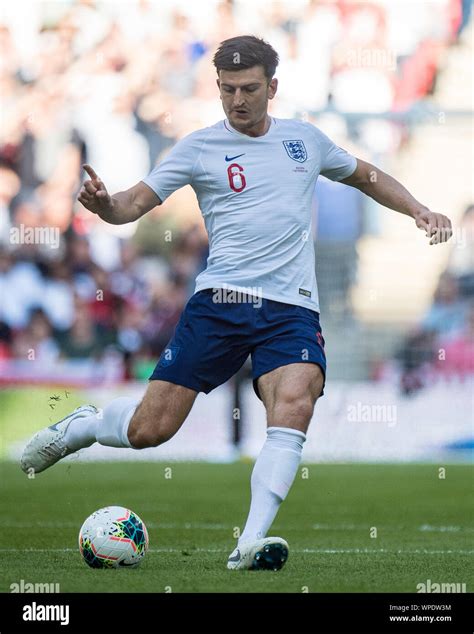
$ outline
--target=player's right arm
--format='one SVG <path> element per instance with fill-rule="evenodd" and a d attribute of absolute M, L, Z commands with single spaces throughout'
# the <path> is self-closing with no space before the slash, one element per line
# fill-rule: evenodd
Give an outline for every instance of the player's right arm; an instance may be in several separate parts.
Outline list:
<path fill-rule="evenodd" d="M 155 207 L 161 204 L 161 200 L 153 190 L 142 181 L 125 191 L 110 195 L 102 181 L 89 164 L 83 167 L 91 179 L 85 181 L 77 198 L 85 208 L 102 218 L 106 222 L 116 225 L 124 224 L 135 221 Z"/>

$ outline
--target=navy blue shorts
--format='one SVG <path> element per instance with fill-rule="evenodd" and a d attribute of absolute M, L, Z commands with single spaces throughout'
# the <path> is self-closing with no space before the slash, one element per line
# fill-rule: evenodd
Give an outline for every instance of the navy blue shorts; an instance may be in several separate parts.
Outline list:
<path fill-rule="evenodd" d="M 231 378 L 242 366 L 250 353 L 252 362 L 253 389 L 260 399 L 257 383 L 259 377 L 279 367 L 294 363 L 308 362 L 319 365 L 325 378 L 326 374 L 326 359 L 318 312 L 306 308 L 262 298 L 258 298 L 221 289 L 208 289 L 197 292 L 190 298 L 179 320 L 174 335 L 162 353 L 150 379 L 167 381 L 201 392 L 208 393 Z M 215 291 L 219 291 L 219 301 L 216 301 Z"/>

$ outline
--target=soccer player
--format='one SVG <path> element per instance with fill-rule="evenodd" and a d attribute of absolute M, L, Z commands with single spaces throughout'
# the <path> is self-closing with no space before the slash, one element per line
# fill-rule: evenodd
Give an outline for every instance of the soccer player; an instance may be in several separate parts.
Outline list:
<path fill-rule="evenodd" d="M 311 227 L 311 201 L 318 174 L 357 188 L 384 206 L 410 217 L 434 244 L 448 240 L 451 234 L 450 219 L 421 205 L 400 183 L 379 169 L 345 152 L 313 125 L 299 120 L 276 119 L 268 115 L 268 101 L 276 96 L 278 81 L 274 76 L 279 55 L 267 42 L 252 36 L 239 36 L 223 41 L 214 56 L 219 91 L 226 119 L 184 137 L 144 180 L 129 189 L 112 195 L 90 165 L 84 167 L 91 180 L 86 180 L 77 198 L 86 208 L 110 224 L 134 222 L 188 183 L 195 190 L 209 237 L 210 249 L 206 270 L 197 277 L 195 292 L 185 307 L 172 338 L 160 358 L 141 402 L 125 397 L 115 399 L 100 413 L 91 405 L 82 406 L 61 421 L 38 432 L 27 444 L 21 459 L 22 470 L 41 472 L 62 458 L 97 441 L 104 446 L 142 448 L 158 446 L 171 438 L 183 424 L 199 392 L 208 393 L 232 377 L 251 354 L 254 390 L 266 408 L 268 435 L 251 474 L 251 505 L 246 524 L 226 567 L 233 569 L 280 569 L 288 557 L 288 543 L 282 538 L 265 536 L 294 481 L 315 403 L 323 393 L 326 368 L 324 341 L 321 330 Z"/>

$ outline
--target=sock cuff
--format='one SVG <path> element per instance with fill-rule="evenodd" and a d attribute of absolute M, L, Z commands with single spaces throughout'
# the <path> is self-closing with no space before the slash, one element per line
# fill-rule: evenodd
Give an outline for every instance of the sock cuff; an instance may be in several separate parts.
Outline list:
<path fill-rule="evenodd" d="M 128 427 L 132 417 L 140 401 L 138 399 L 129 397 L 118 397 L 109 403 L 104 409 L 102 413 L 102 420 L 97 424 L 96 439 L 102 445 L 114 447 L 133 447 L 128 439 Z"/>
<path fill-rule="evenodd" d="M 281 435 L 285 436 L 289 436 L 298 437 L 303 444 L 306 439 L 306 434 L 302 431 L 287 427 L 280 427 L 272 426 L 267 428 L 267 437 L 278 437 L 282 438 Z"/>

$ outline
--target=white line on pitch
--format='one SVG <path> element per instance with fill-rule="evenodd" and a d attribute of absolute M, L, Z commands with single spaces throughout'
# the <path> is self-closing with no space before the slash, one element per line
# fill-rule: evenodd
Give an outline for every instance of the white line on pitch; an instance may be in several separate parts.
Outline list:
<path fill-rule="evenodd" d="M 461 554 L 463 555 L 474 554 L 474 550 L 457 550 L 453 549 L 443 550 L 413 549 L 357 549 L 312 549 L 309 548 L 305 549 L 295 549 L 290 552 L 301 554 L 375 554 L 379 553 L 384 554 L 425 554 L 429 555 L 448 554 Z M 184 554 L 203 553 L 215 553 L 228 552 L 228 549 L 187 548 L 150 548 L 148 552 L 157 553 L 180 553 Z M 23 552 L 27 553 L 70 552 L 78 553 L 78 549 L 72 548 L 44 549 L 27 548 L 23 549 L 9 548 L 0 548 L 0 552 L 7 552 L 18 553 Z"/>
<path fill-rule="evenodd" d="M 474 527 L 450 526 L 438 526 L 425 524 L 417 527 L 389 525 L 383 526 L 378 525 L 381 529 L 393 531 L 396 530 L 416 530 L 422 532 L 474 532 Z M 326 531 L 346 531 L 367 530 L 370 528 L 368 524 L 341 524 L 337 525 L 327 524 L 312 524 L 311 528 L 315 530 Z"/>
<path fill-rule="evenodd" d="M 148 529 L 177 530 L 181 529 L 190 530 L 232 530 L 236 527 L 229 524 L 198 522 L 175 523 L 159 522 L 145 522 Z M 474 532 L 474 527 L 450 526 L 438 526 L 426 524 L 418 527 L 400 526 L 388 525 L 390 526 L 382 526 L 378 525 L 378 528 L 389 531 L 402 530 L 414 530 L 422 532 L 445 532 L 449 533 L 456 532 L 460 533 L 469 532 Z M 0 527 L 7 528 L 78 528 L 78 522 L 55 522 L 47 521 L 25 522 L 17 522 L 6 520 L 0 520 Z M 354 524 L 341 524 L 337 525 L 325 524 L 315 524 L 311 525 L 312 530 L 329 531 L 347 531 L 368 530 L 370 525 Z"/>
<path fill-rule="evenodd" d="M 450 549 L 446 550 L 408 549 L 359 549 L 303 549 L 292 551 L 299 553 L 306 553 L 345 554 L 371 554 L 375 553 L 396 554 L 456 554 L 474 554 L 474 550 L 458 550 Z"/>
<path fill-rule="evenodd" d="M 147 528 L 169 530 L 184 529 L 189 530 L 193 529 L 202 530 L 231 530 L 235 527 L 232 525 L 213 523 L 186 523 L 146 522 Z M 78 528 L 80 523 L 74 522 L 50 522 L 46 521 L 26 522 L 12 522 L 7 520 L 5 521 L 0 521 L 0 527 L 5 528 Z"/>

